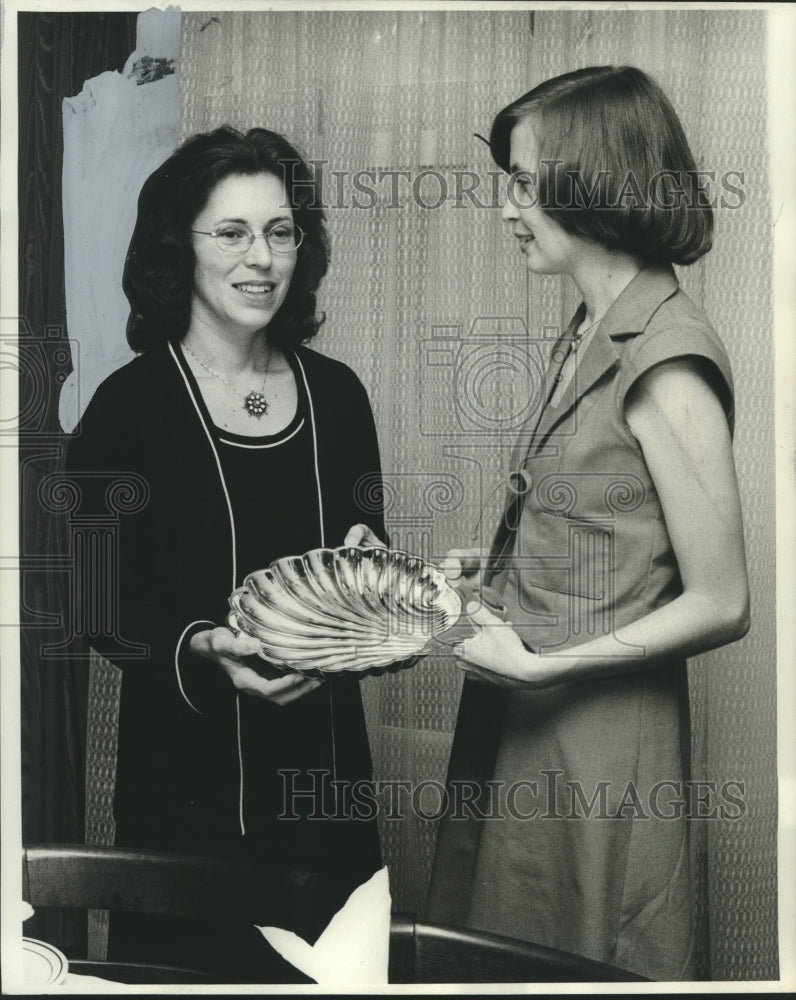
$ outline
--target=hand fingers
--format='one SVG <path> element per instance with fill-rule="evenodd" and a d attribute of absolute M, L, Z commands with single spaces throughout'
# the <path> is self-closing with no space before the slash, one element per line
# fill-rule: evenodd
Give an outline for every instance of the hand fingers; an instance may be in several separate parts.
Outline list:
<path fill-rule="evenodd" d="M 324 683 L 323 678 L 309 678 L 297 672 L 291 671 L 273 679 L 263 677 L 253 669 L 247 666 L 235 665 L 230 672 L 234 686 L 244 693 L 264 698 L 279 704 L 285 704 L 312 691 Z"/>
<path fill-rule="evenodd" d="M 256 638 L 243 634 L 236 635 L 226 628 L 214 629 L 211 644 L 218 657 L 218 661 L 229 675 L 236 689 L 246 694 L 264 698 L 282 706 L 307 694 L 324 683 L 323 678 L 309 678 L 299 672 L 278 670 L 263 660 L 263 673 L 241 662 L 245 658 L 260 652 L 261 644 Z"/>
<path fill-rule="evenodd" d="M 463 576 L 470 577 L 478 573 L 482 567 L 482 554 L 480 549 L 470 548 L 468 549 L 453 549 L 448 552 L 440 564 L 442 569 L 451 580 L 455 580 Z"/>
<path fill-rule="evenodd" d="M 369 526 L 359 523 L 352 526 L 347 533 L 343 544 L 348 547 L 356 547 L 361 546 L 387 548 L 384 544 L 372 530 Z"/>
<path fill-rule="evenodd" d="M 507 623 L 496 617 L 476 602 L 471 601 L 467 603 L 466 612 L 470 621 L 478 627 L 476 634 L 452 646 L 452 652 L 457 659 L 464 661 L 470 666 L 483 669 L 478 663 L 479 655 L 485 636 L 485 629 L 496 625 L 503 626 Z"/>
<path fill-rule="evenodd" d="M 452 646 L 452 652 L 456 658 L 472 663 L 475 655 L 477 659 L 477 648 L 486 628 L 498 625 L 503 626 L 507 624 L 490 612 L 479 601 L 468 601 L 465 611 L 469 619 L 478 629 L 475 635 Z"/>
<path fill-rule="evenodd" d="M 302 678 L 300 683 L 290 690 L 272 699 L 279 705 L 285 705 L 307 694 L 321 686 L 324 682 L 321 678 Z"/>
<path fill-rule="evenodd" d="M 266 681 L 268 693 L 276 694 L 286 692 L 314 678 L 308 678 L 304 675 L 296 671 L 287 671 L 280 676 Z"/>
<path fill-rule="evenodd" d="M 489 610 L 483 601 L 473 600 L 467 603 L 465 610 L 467 615 L 473 623 L 482 627 L 501 625 L 501 626 L 510 624 L 504 621 Z"/>
<path fill-rule="evenodd" d="M 224 627 L 218 627 L 212 631 L 210 638 L 210 646 L 214 653 L 220 656 L 229 656 L 233 658 L 240 658 L 257 654 L 261 648 L 260 640 L 241 632 L 237 634 Z"/>
<path fill-rule="evenodd" d="M 461 560 L 463 574 L 468 577 L 475 575 L 481 572 L 483 567 L 482 562 L 482 558 L 480 553 L 465 556 Z"/>
<path fill-rule="evenodd" d="M 228 652 L 233 655 L 241 658 L 258 654 L 262 648 L 260 641 L 256 638 L 242 633 L 234 637 L 228 648 Z"/>
<path fill-rule="evenodd" d="M 355 524 L 350 528 L 345 537 L 344 541 L 344 545 L 348 547 L 357 547 L 363 539 L 366 530 L 366 526 L 362 524 Z"/>
<path fill-rule="evenodd" d="M 452 582 L 458 581 L 463 574 L 463 566 L 461 560 L 457 557 L 448 554 L 440 563 L 440 567 L 448 579 Z"/>

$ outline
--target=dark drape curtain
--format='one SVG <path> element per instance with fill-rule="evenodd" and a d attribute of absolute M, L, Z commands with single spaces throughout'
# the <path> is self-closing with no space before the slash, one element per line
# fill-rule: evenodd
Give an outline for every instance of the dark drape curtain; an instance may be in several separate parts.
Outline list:
<path fill-rule="evenodd" d="M 85 80 L 107 70 L 121 70 L 135 43 L 135 13 L 70 13 L 22 13 L 18 14 L 19 164 L 19 419 L 21 602 L 21 687 L 22 835 L 24 841 L 80 842 L 84 836 L 85 743 L 87 706 L 87 661 L 69 640 L 69 627 L 60 614 L 69 583 L 66 562 L 68 542 L 65 520 L 59 513 L 59 495 L 55 479 L 62 465 L 64 442 L 58 421 L 58 392 L 71 366 L 66 331 L 61 175 L 63 154 L 61 105 L 64 97 L 79 93 Z M 60 944 L 69 955 L 85 947 L 85 921 L 65 913 L 38 914 L 25 924 L 24 934 Z"/>

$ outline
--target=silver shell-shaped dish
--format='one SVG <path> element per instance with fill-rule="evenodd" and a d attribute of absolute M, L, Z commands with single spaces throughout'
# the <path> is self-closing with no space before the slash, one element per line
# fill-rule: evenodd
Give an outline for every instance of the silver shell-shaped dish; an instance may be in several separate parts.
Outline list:
<path fill-rule="evenodd" d="M 458 622 L 462 614 L 462 600 L 440 570 L 405 552 L 380 548 L 339 547 L 314 549 L 301 556 L 282 557 L 266 569 L 252 572 L 231 596 L 228 622 L 233 631 L 246 633 L 260 640 L 262 658 L 276 665 L 312 675 L 348 672 L 377 674 L 394 665 L 407 665 Z"/>

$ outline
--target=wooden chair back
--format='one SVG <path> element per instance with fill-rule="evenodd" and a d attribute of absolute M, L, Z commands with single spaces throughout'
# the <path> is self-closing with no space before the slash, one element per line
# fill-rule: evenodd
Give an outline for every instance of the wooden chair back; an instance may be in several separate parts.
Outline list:
<path fill-rule="evenodd" d="M 315 873 L 174 853 L 149 850 L 62 844 L 29 845 L 23 849 L 23 896 L 34 907 L 73 907 L 217 920 L 220 914 L 234 914 L 242 922 L 272 923 L 281 926 L 300 926 L 314 904 L 318 878 Z"/>
<path fill-rule="evenodd" d="M 479 931 L 414 921 L 410 918 L 393 917 L 391 929 L 389 982 L 394 983 L 434 984 L 439 983 L 536 983 L 631 982 L 648 981 L 641 977 L 606 964 L 532 943 Z"/>
<path fill-rule="evenodd" d="M 241 922 L 298 929 L 310 922 L 319 879 L 314 873 L 149 850 L 50 844 L 27 846 L 23 852 L 23 896 L 34 908 L 73 907 L 217 920 L 220 913 L 231 913 Z M 389 983 L 474 983 L 635 982 L 647 980 L 612 966 L 531 943 L 472 930 L 420 922 L 407 915 L 394 915 L 391 922 Z M 123 966 L 70 960 L 70 969 L 110 978 L 129 976 L 127 982 L 161 982 L 202 981 L 195 972 L 163 968 Z"/>

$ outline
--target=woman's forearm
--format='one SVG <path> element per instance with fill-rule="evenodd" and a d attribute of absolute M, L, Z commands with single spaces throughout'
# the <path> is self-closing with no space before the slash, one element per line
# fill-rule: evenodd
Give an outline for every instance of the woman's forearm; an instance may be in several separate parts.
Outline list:
<path fill-rule="evenodd" d="M 749 628 L 749 612 L 744 590 L 740 588 L 736 600 L 690 592 L 686 592 L 669 604 L 608 635 L 604 635 L 561 651 L 544 651 L 535 653 L 516 646 L 507 652 L 515 662 L 509 670 L 500 669 L 505 676 L 510 672 L 516 680 L 536 686 L 551 686 L 555 684 L 650 669 L 668 660 L 687 658 L 742 638 Z"/>

